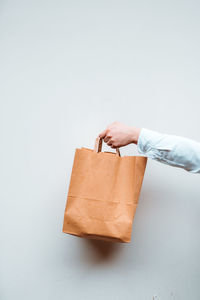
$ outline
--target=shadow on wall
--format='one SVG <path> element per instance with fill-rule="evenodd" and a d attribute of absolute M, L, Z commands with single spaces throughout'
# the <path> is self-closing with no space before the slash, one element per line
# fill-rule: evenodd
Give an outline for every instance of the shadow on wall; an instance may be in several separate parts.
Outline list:
<path fill-rule="evenodd" d="M 115 260 L 116 256 L 120 255 L 124 248 L 125 244 L 122 244 L 114 242 L 110 242 L 92 239 L 81 239 L 81 241 L 84 241 L 84 259 L 86 259 L 88 264 L 88 262 L 95 264 L 94 263 L 98 264 L 99 263 L 109 263 Z"/>

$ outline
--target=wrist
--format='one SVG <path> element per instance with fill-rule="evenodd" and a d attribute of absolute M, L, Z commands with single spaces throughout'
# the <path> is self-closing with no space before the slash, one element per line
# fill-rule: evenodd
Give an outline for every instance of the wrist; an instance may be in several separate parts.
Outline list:
<path fill-rule="evenodd" d="M 131 143 L 137 144 L 138 142 L 139 137 L 141 130 L 141 128 L 133 127 L 131 127 Z"/>

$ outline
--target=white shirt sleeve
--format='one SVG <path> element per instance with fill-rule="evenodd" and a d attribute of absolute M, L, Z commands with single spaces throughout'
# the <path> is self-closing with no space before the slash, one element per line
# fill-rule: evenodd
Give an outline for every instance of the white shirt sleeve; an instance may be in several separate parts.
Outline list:
<path fill-rule="evenodd" d="M 192 173 L 200 173 L 200 143 L 187 138 L 174 135 L 164 134 L 151 130 L 144 128 L 142 128 L 139 136 L 137 146 L 138 152 L 148 157 L 158 161 L 175 167 L 179 167 L 184 169 Z"/>

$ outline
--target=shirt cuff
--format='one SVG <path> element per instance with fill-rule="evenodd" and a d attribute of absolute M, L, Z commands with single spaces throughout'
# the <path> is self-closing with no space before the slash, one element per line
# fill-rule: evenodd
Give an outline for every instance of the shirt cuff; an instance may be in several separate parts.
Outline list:
<path fill-rule="evenodd" d="M 138 140 L 137 147 L 138 145 L 138 152 L 144 154 L 151 150 L 151 149 L 155 147 L 156 143 L 157 145 L 159 141 L 162 140 L 162 139 L 164 135 L 156 131 L 151 130 L 146 128 L 142 128 L 140 132 L 140 134 Z"/>

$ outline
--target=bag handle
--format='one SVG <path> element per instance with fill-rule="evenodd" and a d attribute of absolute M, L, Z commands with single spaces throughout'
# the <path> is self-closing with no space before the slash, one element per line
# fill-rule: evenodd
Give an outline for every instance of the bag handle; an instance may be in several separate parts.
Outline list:
<path fill-rule="evenodd" d="M 95 141 L 94 152 L 95 152 L 97 153 L 102 151 L 102 149 L 103 139 L 98 136 Z M 116 148 L 116 153 L 119 157 L 121 156 L 119 148 Z"/>

